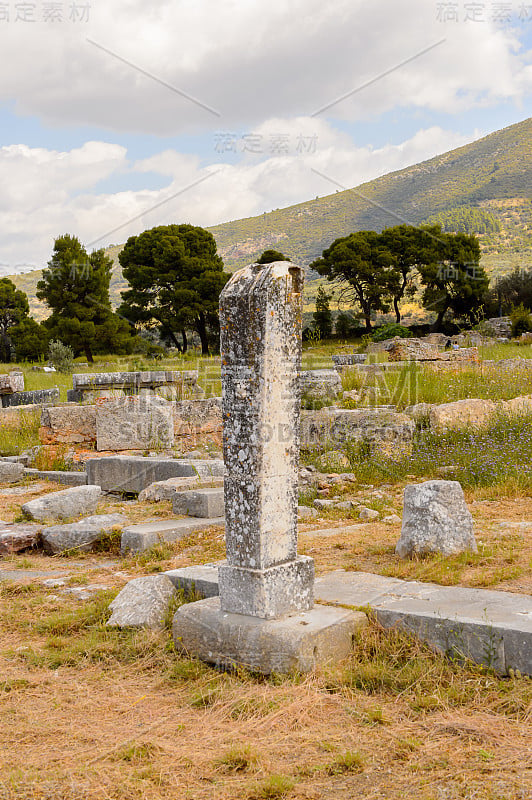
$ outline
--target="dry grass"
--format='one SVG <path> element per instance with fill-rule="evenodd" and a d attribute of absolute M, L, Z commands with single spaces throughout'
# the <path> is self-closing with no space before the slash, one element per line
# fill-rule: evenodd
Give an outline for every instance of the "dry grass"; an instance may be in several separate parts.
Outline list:
<path fill-rule="evenodd" d="M 85 605 L 84 610 L 65 599 L 55 599 L 46 593 L 21 591 L 0 598 L 12 611 L 0 617 L 0 795 L 2 799 L 116 800 L 178 798 L 221 800 L 288 797 L 345 800 L 357 795 L 366 798 L 473 798 L 521 800 L 532 787 L 529 756 L 531 681 L 501 680 L 474 667 L 459 668 L 401 634 L 372 626 L 359 637 L 354 656 L 336 668 L 307 676 L 265 679 L 245 673 L 226 675 L 174 653 L 167 632 L 157 633 L 104 630 L 104 600 Z"/>

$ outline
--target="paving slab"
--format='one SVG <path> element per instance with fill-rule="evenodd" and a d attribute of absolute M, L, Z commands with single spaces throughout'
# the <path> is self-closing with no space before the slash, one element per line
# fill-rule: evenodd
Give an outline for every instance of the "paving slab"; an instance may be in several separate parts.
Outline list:
<path fill-rule="evenodd" d="M 177 541 L 194 532 L 202 530 L 215 526 L 225 526 L 225 521 L 223 517 L 215 518 L 168 520 L 136 524 L 124 528 L 121 539 L 121 551 L 122 555 L 129 553 L 137 553 L 145 551 L 154 545 L 162 542 L 169 543 Z"/>
<path fill-rule="evenodd" d="M 458 658 L 469 658 L 505 674 L 510 668 L 532 675 L 532 597 L 515 593 L 458 587 L 448 587 L 418 582 L 409 582 L 367 573 L 347 572 L 339 570 L 318 578 L 315 584 L 316 599 L 322 602 L 354 606 L 369 606 L 380 623 L 386 627 L 397 625 L 413 633 L 445 653 Z"/>
<path fill-rule="evenodd" d="M 315 580 L 315 595 L 317 602 L 369 608 L 384 627 L 398 625 L 440 650 L 455 657 L 468 658 L 491 667 L 505 675 L 510 668 L 532 676 L 532 596 L 514 593 L 459 587 L 446 587 L 435 584 L 407 581 L 368 573 L 337 570 Z M 173 583 L 187 591 L 194 590 L 203 597 L 214 597 L 218 592 L 218 567 L 223 561 L 211 564 L 177 569 L 168 573 Z"/>

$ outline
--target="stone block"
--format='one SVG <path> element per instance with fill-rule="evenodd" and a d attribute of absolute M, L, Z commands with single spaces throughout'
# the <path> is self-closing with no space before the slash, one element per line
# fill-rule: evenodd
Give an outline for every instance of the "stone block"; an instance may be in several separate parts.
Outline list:
<path fill-rule="evenodd" d="M 41 427 L 39 431 L 39 437 L 44 444 L 94 444 L 96 440 L 96 406 L 62 405 L 43 409 L 41 416 Z"/>
<path fill-rule="evenodd" d="M 122 534 L 121 545 L 121 554 L 142 552 L 159 543 L 171 543 L 179 540 L 195 532 L 215 526 L 224 526 L 224 517 L 219 518 L 196 520 L 187 519 L 179 520 L 170 520 L 135 524 L 125 528 Z"/>
<path fill-rule="evenodd" d="M 39 522 L 44 522 L 74 518 L 91 513 L 95 511 L 101 496 L 101 487 L 92 485 L 71 488 L 46 495 L 30 501 L 22 505 L 22 511 L 31 518 Z"/>
<path fill-rule="evenodd" d="M 266 620 L 223 611 L 220 606 L 220 598 L 213 597 L 205 600 L 181 606 L 174 617 L 173 632 L 175 648 L 186 653 L 193 652 L 201 659 L 220 668 L 232 669 L 239 666 L 265 674 L 277 673 L 308 672 L 320 665 L 346 658 L 352 650 L 354 637 L 359 630 L 368 624 L 366 616 L 360 612 L 324 606 L 316 606 L 311 610 L 274 620 Z"/>
<path fill-rule="evenodd" d="M 174 429 L 172 404 L 155 396 L 137 397 L 130 396 L 119 399 L 99 400 L 96 407 L 97 450 L 166 449 L 174 446 Z"/>
<path fill-rule="evenodd" d="M 24 376 L 23 372 L 13 371 L 11 373 L 0 375 L 0 396 L 5 395 L 9 395 L 20 392 L 24 392 Z"/>
<path fill-rule="evenodd" d="M 166 571 L 164 574 L 170 578 L 177 589 L 182 589 L 186 595 L 190 595 L 194 593 L 202 598 L 218 596 L 219 592 L 218 579 L 218 569 L 220 565 L 226 563 L 222 561 L 210 564 L 190 566 Z"/>
<path fill-rule="evenodd" d="M 435 553 L 446 555 L 452 555 L 470 550 L 476 553 L 477 549 L 473 531 L 473 519 L 466 505 L 462 487 L 457 481 L 434 480 L 407 486 L 404 491 L 403 519 L 401 535 L 396 547 L 396 553 L 404 558 Z"/>
<path fill-rule="evenodd" d="M 176 437 L 197 435 L 205 433 L 219 433 L 222 429 L 221 397 L 212 397 L 205 399 L 176 401 L 173 408 L 174 418 L 174 431 Z"/>
<path fill-rule="evenodd" d="M 223 487 L 224 480 L 223 477 L 204 478 L 202 479 L 197 475 L 193 477 L 175 478 L 171 478 L 164 481 L 154 482 L 141 491 L 138 496 L 139 501 L 158 502 L 168 500 L 172 500 L 176 493 L 191 490 L 202 485 L 204 483 L 209 487 Z"/>
<path fill-rule="evenodd" d="M 223 488 L 206 488 L 195 490 L 175 493 L 172 498 L 172 504 L 174 513 L 180 515 L 182 514 L 194 517 L 222 517 L 224 514 L 224 492 Z"/>
<path fill-rule="evenodd" d="M 314 399 L 321 402 L 326 401 L 334 402 L 342 390 L 342 384 L 341 377 L 335 369 L 319 369 L 315 370 L 302 371 L 300 375 L 300 386 L 301 394 L 308 399 Z"/>
<path fill-rule="evenodd" d="M 447 430 L 485 426 L 489 424 L 500 409 L 500 404 L 489 400 L 477 399 L 465 399 L 459 401 L 431 406 L 429 413 L 429 425 L 435 430 L 443 432 Z"/>
<path fill-rule="evenodd" d="M 313 602 L 314 560 L 304 556 L 299 556 L 295 559 L 282 564 L 264 569 L 253 569 L 227 564 L 219 567 L 219 582 L 222 607 L 225 612 L 259 617 L 265 619 L 274 619 L 292 612 L 306 611 L 312 608 Z"/>
<path fill-rule="evenodd" d="M 406 414 L 398 413 L 386 408 L 354 409 L 326 408 L 316 411 L 301 411 L 301 447 L 309 449 L 322 448 L 341 450 L 347 443 L 364 442 L 370 446 L 372 453 L 398 459 L 411 450 L 415 426 L 414 420 Z"/>
<path fill-rule="evenodd" d="M 147 458 L 140 456 L 113 456 L 89 459 L 86 463 L 86 467 L 89 483 L 99 485 L 105 491 L 112 491 L 126 493 L 137 494 L 151 484 L 173 478 L 197 477 L 208 479 L 215 477 L 223 477 L 224 471 L 224 465 L 222 459 L 202 460 L 151 458 Z"/>
<path fill-rule="evenodd" d="M 74 523 L 45 528 L 42 532 L 42 540 L 45 553 L 55 555 L 66 551 L 75 550 L 79 552 L 90 552 L 97 543 L 107 534 L 117 527 L 122 527 L 128 522 L 127 518 L 119 514 L 109 514 L 91 516 Z"/>
<path fill-rule="evenodd" d="M 58 388 L 51 388 L 53 389 L 19 392 L 8 395 L 2 396 L 2 403 L 3 407 L 15 407 L 23 405 L 42 405 L 48 403 L 53 403 L 59 400 L 60 392 Z"/>
<path fill-rule="evenodd" d="M 165 574 L 137 578 L 130 581 L 119 593 L 109 606 L 113 613 L 106 624 L 115 627 L 139 627 L 157 629 L 163 629 L 170 602 L 176 591 L 173 583 Z"/>
<path fill-rule="evenodd" d="M 34 479 L 45 480 L 71 486 L 82 486 L 87 485 L 87 476 L 86 472 L 77 472 L 40 470 L 29 468 L 24 469 L 24 476 Z"/>
<path fill-rule="evenodd" d="M 5 483 L 12 483 L 21 480 L 24 474 L 24 468 L 22 464 L 9 462 L 0 460 L 0 484 Z"/>

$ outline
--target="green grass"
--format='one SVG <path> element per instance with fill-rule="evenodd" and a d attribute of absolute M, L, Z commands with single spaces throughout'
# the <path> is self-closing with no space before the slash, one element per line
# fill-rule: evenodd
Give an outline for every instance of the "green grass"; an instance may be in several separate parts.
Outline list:
<path fill-rule="evenodd" d="M 40 410 L 38 407 L 35 412 L 29 411 L 22 413 L 20 419 L 20 424 L 16 427 L 0 426 L 0 456 L 18 455 L 21 451 L 31 448 L 39 443 L 38 432 L 40 425 Z"/>

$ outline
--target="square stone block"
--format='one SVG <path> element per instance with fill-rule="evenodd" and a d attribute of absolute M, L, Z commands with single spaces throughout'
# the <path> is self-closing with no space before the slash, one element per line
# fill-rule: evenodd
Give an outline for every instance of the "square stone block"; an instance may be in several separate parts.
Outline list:
<path fill-rule="evenodd" d="M 224 612 L 220 606 L 220 599 L 215 597 L 179 607 L 173 621 L 173 636 L 176 649 L 195 656 L 218 667 L 229 669 L 239 666 L 265 674 L 287 674 L 295 671 L 308 672 L 320 665 L 340 660 L 351 654 L 355 633 L 368 624 L 366 615 L 360 612 L 327 606 L 316 605 L 310 610 L 276 620 L 265 620 L 254 617 Z"/>
<path fill-rule="evenodd" d="M 174 514 L 184 514 L 189 516 L 205 518 L 222 517 L 224 514 L 224 492 L 223 488 L 204 488 L 206 489 L 177 492 L 173 495 L 172 501 Z"/>
<path fill-rule="evenodd" d="M 275 619 L 291 613 L 297 613 L 311 609 L 314 602 L 313 586 L 314 582 L 314 560 L 308 557 L 300 556 L 294 560 L 263 570 L 250 569 L 229 565 L 221 565 L 219 569 L 219 584 L 222 607 L 225 612 L 259 617 L 265 619 Z"/>

